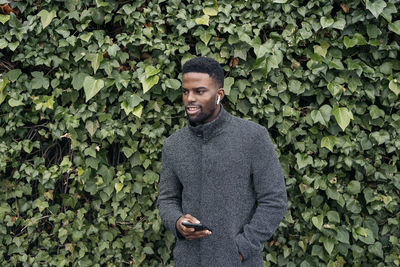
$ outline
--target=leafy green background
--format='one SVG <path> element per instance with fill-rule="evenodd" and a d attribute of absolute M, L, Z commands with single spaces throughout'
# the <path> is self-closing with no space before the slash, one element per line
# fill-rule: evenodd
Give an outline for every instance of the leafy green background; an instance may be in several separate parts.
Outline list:
<path fill-rule="evenodd" d="M 100 266 L 172 266 L 173 235 L 163 228 L 155 206 L 160 168 L 161 147 L 165 138 L 185 125 L 186 120 L 180 97 L 181 64 L 195 56 L 209 56 L 220 62 L 226 73 L 226 97 L 222 103 L 232 114 L 255 121 L 267 127 L 275 143 L 284 170 L 289 198 L 289 209 L 277 232 L 264 248 L 266 266 L 400 266 L 399 225 L 400 157 L 400 60 L 400 0 L 303 1 L 299 0 L 209 1 L 148 0 L 130 1 L 101 0 L 41 1 L 26 0 L 8 4 L 19 13 L 0 14 L 0 248 L 0 265 L 5 266 Z"/>

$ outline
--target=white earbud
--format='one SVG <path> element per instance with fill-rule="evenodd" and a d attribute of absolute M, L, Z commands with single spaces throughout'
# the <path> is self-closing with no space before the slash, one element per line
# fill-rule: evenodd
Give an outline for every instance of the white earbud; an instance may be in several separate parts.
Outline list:
<path fill-rule="evenodd" d="M 219 94 L 217 100 L 216 104 L 218 105 L 220 101 L 220 97 Z"/>

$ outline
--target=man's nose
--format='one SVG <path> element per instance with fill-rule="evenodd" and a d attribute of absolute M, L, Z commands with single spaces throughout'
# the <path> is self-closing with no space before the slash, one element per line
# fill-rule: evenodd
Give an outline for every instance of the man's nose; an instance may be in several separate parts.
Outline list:
<path fill-rule="evenodd" d="M 196 100 L 193 92 L 188 92 L 187 98 L 188 102 L 195 102 L 195 100 Z"/>

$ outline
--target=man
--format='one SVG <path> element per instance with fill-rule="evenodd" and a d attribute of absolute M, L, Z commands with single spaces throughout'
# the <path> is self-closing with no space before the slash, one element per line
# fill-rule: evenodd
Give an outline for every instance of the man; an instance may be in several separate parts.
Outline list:
<path fill-rule="evenodd" d="M 158 207 L 160 215 L 165 225 L 177 238 L 174 254 L 175 266 L 207 267 L 216 266 L 247 266 L 251 267 L 264 266 L 262 255 L 263 242 L 270 238 L 278 226 L 286 211 L 286 193 L 284 180 L 280 164 L 266 129 L 258 124 L 232 116 L 225 110 L 220 103 L 224 96 L 223 82 L 224 78 L 223 70 L 215 60 L 203 57 L 188 60 L 183 67 L 182 85 L 183 101 L 189 122 L 187 126 L 168 137 L 163 146 Z M 195 229 L 183 226 L 182 222 L 201 223 L 209 227 L 211 231 L 207 230 L 195 231 Z"/>

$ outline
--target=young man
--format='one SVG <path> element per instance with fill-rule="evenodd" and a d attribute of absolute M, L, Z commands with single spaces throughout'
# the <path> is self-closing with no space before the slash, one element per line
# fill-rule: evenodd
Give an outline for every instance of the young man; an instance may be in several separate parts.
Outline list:
<path fill-rule="evenodd" d="M 266 129 L 258 124 L 232 116 L 224 109 L 220 103 L 224 96 L 223 84 L 224 80 L 223 70 L 215 60 L 203 57 L 198 57 L 186 62 L 183 67 L 182 85 L 183 101 L 188 119 L 188 125 L 166 139 L 163 147 L 158 204 L 159 213 L 165 225 L 177 238 L 174 254 L 175 267 L 244 266 L 254 267 L 263 266 L 262 249 L 264 242 L 272 236 L 286 212 L 287 199 L 284 180 L 280 164 Z M 182 222 L 199 223 L 208 226 L 210 230 L 198 230 L 182 225 Z"/>

